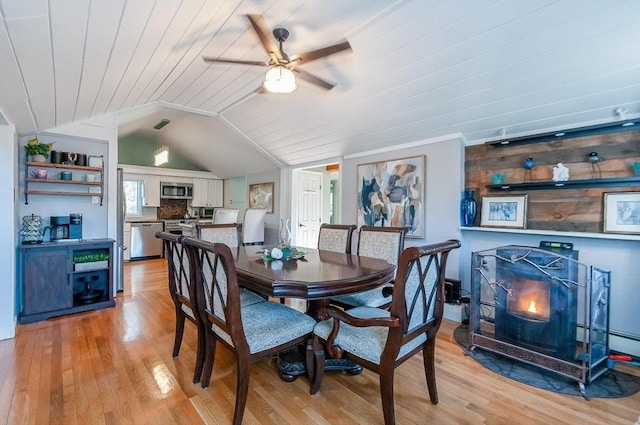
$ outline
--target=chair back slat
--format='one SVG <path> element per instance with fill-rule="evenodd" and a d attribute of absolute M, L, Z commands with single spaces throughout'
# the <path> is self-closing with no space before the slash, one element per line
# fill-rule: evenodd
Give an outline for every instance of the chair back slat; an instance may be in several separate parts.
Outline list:
<path fill-rule="evenodd" d="M 433 335 L 437 330 L 442 318 L 444 306 L 444 281 L 446 269 L 447 258 L 450 251 L 460 246 L 460 242 L 456 240 L 450 240 L 441 243 L 418 247 L 411 247 L 404 250 L 399 261 L 390 309 L 391 315 L 400 318 L 401 325 L 400 329 L 405 339 L 405 343 L 416 335 L 424 333 L 426 328 L 435 328 Z"/>
<path fill-rule="evenodd" d="M 323 223 L 320 227 L 318 241 L 318 249 L 320 250 L 351 254 L 351 247 L 352 235 L 357 226 L 355 225 L 340 225 Z"/>
<path fill-rule="evenodd" d="M 214 243 L 194 238 L 185 238 L 183 242 L 187 248 L 190 264 L 196 271 L 195 295 L 196 299 L 196 307 L 204 323 L 208 323 L 216 328 L 216 332 L 228 345 L 236 347 L 240 344 L 247 345 L 241 321 L 240 292 L 232 254 L 228 246 L 219 242 Z"/>
<path fill-rule="evenodd" d="M 171 295 L 174 300 L 184 303 L 189 303 L 192 297 L 191 289 L 190 269 L 187 254 L 185 248 L 182 243 L 183 236 L 162 232 L 157 232 L 156 237 L 162 240 L 167 261 L 168 269 L 168 282 Z"/>

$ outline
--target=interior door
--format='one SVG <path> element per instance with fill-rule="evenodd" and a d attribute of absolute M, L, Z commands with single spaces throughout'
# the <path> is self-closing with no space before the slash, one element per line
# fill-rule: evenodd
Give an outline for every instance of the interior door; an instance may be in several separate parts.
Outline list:
<path fill-rule="evenodd" d="M 321 215 L 322 209 L 322 173 L 301 170 L 298 172 L 297 181 L 297 216 L 298 226 L 295 245 L 301 247 L 316 248 L 317 244 L 319 229 L 322 219 Z"/>

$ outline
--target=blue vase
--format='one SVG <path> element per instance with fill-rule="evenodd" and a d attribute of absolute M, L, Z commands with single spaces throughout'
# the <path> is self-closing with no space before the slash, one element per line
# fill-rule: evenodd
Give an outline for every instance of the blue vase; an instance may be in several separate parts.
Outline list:
<path fill-rule="evenodd" d="M 461 226 L 469 227 L 474 225 L 477 209 L 477 203 L 474 197 L 474 191 L 468 190 L 463 192 L 463 196 L 461 200 L 460 207 L 460 222 Z"/>

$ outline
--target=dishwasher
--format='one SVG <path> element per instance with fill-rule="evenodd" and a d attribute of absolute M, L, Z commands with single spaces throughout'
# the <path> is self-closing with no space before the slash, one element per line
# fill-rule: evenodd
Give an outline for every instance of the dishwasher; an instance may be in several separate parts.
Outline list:
<path fill-rule="evenodd" d="M 138 260 L 150 258 L 157 258 L 162 256 L 163 245 L 161 240 L 155 237 L 155 233 L 163 231 L 163 222 L 133 222 L 131 225 L 131 260 Z"/>

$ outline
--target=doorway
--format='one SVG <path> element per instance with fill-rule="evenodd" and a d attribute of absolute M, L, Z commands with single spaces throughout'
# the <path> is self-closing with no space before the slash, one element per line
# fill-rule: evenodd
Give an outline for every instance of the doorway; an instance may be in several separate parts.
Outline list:
<path fill-rule="evenodd" d="M 339 192 L 339 165 L 335 163 L 326 165 L 295 169 L 292 174 L 292 204 L 291 208 L 292 214 L 292 236 L 294 245 L 302 247 L 317 248 L 319 228 L 322 223 L 340 223 Z"/>

